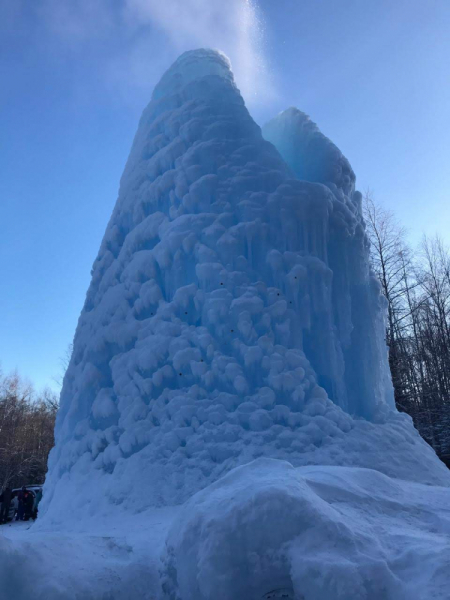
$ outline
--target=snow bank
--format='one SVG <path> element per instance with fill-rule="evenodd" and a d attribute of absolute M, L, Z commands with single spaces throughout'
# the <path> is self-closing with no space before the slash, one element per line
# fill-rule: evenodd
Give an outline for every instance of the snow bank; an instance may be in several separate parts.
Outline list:
<path fill-rule="evenodd" d="M 107 522 L 98 520 L 89 522 L 83 533 L 50 530 L 23 522 L 1 526 L 0 551 L 0 600 L 25 600 L 31 598 L 38 600 L 124 600 L 130 598 L 154 599 L 160 595 L 159 571 L 160 565 L 159 555 L 163 549 L 164 536 L 171 521 L 171 515 L 163 510 L 146 515 L 144 530 L 137 528 L 135 519 L 122 513 L 120 520 Z M 132 531 L 133 535 L 128 535 L 127 531 Z"/>
<path fill-rule="evenodd" d="M 319 465 L 295 468 L 287 461 L 261 458 L 235 469 L 196 494 L 181 507 L 152 508 L 137 515 L 123 511 L 111 512 L 109 518 L 86 518 L 77 525 L 72 519 L 62 531 L 37 523 L 28 530 L 26 523 L 2 526 L 0 542 L 0 600 L 34 598 L 38 600 L 121 600 L 138 597 L 144 600 L 262 600 L 278 598 L 301 600 L 421 600 L 428 598 L 447 600 L 450 581 L 450 488 L 413 483 L 391 478 L 371 469 Z"/>
<path fill-rule="evenodd" d="M 272 590 L 284 590 L 287 598 L 311 600 L 417 600 L 425 598 L 447 598 L 450 579 L 450 520 L 447 508 L 450 495 L 449 488 L 432 488 L 393 480 L 373 470 L 336 467 L 306 467 L 295 470 L 289 462 L 260 459 L 233 471 L 186 503 L 170 531 L 164 556 L 163 587 L 168 597 L 186 600 L 228 600 L 235 598 L 261 599 Z"/>

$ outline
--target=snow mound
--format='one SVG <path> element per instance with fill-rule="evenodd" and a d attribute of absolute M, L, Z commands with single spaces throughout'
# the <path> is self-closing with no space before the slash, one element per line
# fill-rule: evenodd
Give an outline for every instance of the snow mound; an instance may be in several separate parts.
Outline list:
<path fill-rule="evenodd" d="M 450 491 L 445 488 L 426 489 L 422 486 L 395 481 L 373 470 L 336 467 L 306 467 L 296 470 L 288 462 L 260 459 L 235 470 L 193 497 L 181 510 L 168 535 L 163 560 L 163 588 L 167 597 L 194 600 L 245 598 L 256 600 L 276 596 L 274 590 L 280 590 L 279 597 L 309 600 L 411 600 L 432 597 L 443 598 L 449 582 L 450 550 L 450 520 L 448 511 L 436 516 L 436 508 L 444 509 L 450 497 Z"/>
<path fill-rule="evenodd" d="M 450 581 L 450 488 L 412 483 L 388 477 L 372 469 L 317 465 L 295 468 L 287 461 L 261 458 L 229 472 L 179 507 L 151 508 L 137 515 L 118 510 L 107 518 L 87 518 L 77 523 L 71 520 L 59 530 L 38 522 L 28 530 L 28 522 L 2 526 L 0 573 L 0 600 L 34 598 L 38 600 L 121 600 L 138 597 L 144 600 L 336 600 L 447 600 Z"/>

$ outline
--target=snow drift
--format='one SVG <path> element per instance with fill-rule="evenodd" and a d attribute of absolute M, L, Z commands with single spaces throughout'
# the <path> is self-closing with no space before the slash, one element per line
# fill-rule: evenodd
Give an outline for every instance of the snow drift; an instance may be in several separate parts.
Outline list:
<path fill-rule="evenodd" d="M 448 514 L 442 520 L 436 519 L 435 510 L 445 508 L 449 492 L 433 488 L 431 492 L 416 484 L 399 483 L 373 470 L 337 467 L 305 467 L 296 469 L 286 461 L 260 459 L 234 470 L 187 502 L 175 521 L 167 538 L 163 587 L 169 597 L 190 600 L 213 598 L 218 600 L 239 599 L 263 599 L 269 591 L 284 590 L 278 597 L 311 600 L 373 600 L 390 599 L 401 600 L 448 596 L 449 539 L 450 525 Z"/>
<path fill-rule="evenodd" d="M 114 582 L 103 574 L 115 555 L 106 548 L 88 580 L 76 583 L 84 597 L 125 598 L 131 590 L 144 596 L 187 600 L 285 597 L 324 600 L 423 598 L 424 590 L 433 590 L 437 599 L 448 580 L 449 547 L 440 528 L 448 532 L 448 520 L 440 511 L 449 498 L 449 473 L 418 435 L 408 417 L 395 412 L 384 338 L 384 301 L 369 268 L 368 247 L 354 173 L 341 152 L 296 108 L 285 111 L 261 130 L 251 118 L 234 83 L 228 60 L 216 51 L 200 50 L 184 53 L 161 79 L 142 117 L 121 182 L 119 196 L 92 271 L 92 280 L 77 328 L 71 362 L 65 376 L 40 521 L 32 530 L 37 539 L 48 539 L 57 531 L 78 536 L 95 531 L 101 539 L 113 532 L 116 545 L 131 548 L 120 560 L 119 574 L 138 568 L 140 575 L 131 587 L 129 576 Z M 413 565 L 435 562 L 437 553 L 420 537 L 429 535 L 442 551 L 433 585 L 429 576 L 418 579 Z M 434 509 L 416 512 L 422 496 L 440 498 Z M 408 533 L 401 532 L 400 504 L 404 503 Z M 405 555 L 399 546 L 414 537 Z M 141 545 L 144 531 L 152 547 Z"/>

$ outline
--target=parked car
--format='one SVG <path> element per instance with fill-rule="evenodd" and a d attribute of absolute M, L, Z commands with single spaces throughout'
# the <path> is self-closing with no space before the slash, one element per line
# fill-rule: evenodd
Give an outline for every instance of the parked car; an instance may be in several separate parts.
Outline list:
<path fill-rule="evenodd" d="M 11 502 L 8 516 L 8 520 L 11 521 L 13 520 L 17 512 L 18 508 L 18 493 L 22 490 L 21 486 L 20 488 L 14 488 L 12 491 Z M 37 492 L 42 489 L 42 485 L 33 484 L 29 486 L 25 486 L 28 492 L 30 492 L 33 497 L 33 501 L 36 496 Z"/>

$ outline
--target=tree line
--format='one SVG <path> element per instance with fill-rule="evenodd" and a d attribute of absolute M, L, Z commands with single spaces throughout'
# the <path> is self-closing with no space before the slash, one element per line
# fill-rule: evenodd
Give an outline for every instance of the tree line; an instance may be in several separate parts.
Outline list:
<path fill-rule="evenodd" d="M 411 416 L 420 434 L 434 449 L 439 457 L 450 467 L 450 252 L 438 236 L 430 238 L 424 236 L 418 248 L 414 249 L 407 241 L 405 230 L 399 223 L 393 213 L 382 208 L 368 192 L 364 197 L 363 206 L 368 236 L 371 244 L 371 257 L 372 267 L 380 282 L 387 304 L 386 340 L 397 408 Z"/>
<path fill-rule="evenodd" d="M 25 485 L 43 483 L 47 469 L 47 461 L 48 455 L 54 443 L 54 426 L 58 403 L 58 396 L 48 388 L 38 394 L 31 384 L 25 381 L 16 373 L 5 375 L 0 372 L 0 489 L 8 485 L 13 488 Z"/>

